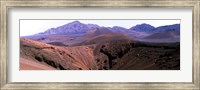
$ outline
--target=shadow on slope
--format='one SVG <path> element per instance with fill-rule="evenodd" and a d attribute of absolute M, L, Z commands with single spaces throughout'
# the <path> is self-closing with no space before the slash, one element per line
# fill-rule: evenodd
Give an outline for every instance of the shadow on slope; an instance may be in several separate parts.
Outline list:
<path fill-rule="evenodd" d="M 180 44 L 178 43 L 152 43 L 136 42 L 129 40 L 121 40 L 117 41 L 112 41 L 108 43 L 99 45 L 95 48 L 94 53 L 97 64 L 99 66 L 98 69 L 103 69 L 122 70 L 179 70 L 180 68 Z"/>

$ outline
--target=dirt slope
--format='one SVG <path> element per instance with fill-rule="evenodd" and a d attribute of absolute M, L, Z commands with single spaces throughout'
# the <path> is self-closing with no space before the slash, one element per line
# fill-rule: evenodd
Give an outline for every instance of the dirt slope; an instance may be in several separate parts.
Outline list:
<path fill-rule="evenodd" d="M 22 38 L 20 42 L 21 43 L 20 48 L 20 58 L 22 58 L 20 61 L 22 69 L 25 67 L 25 68 L 32 69 L 36 68 L 37 69 L 43 69 L 43 67 L 50 69 L 49 66 L 55 68 L 53 69 L 68 70 L 123 70 L 179 70 L 180 68 L 180 44 L 179 42 L 175 43 L 153 43 L 141 42 L 130 40 L 125 39 L 123 40 L 114 40 L 99 44 L 85 45 L 81 46 L 67 47 L 56 46 L 43 43 L 40 42 Z M 28 64 L 22 59 L 28 60 L 36 62 L 37 64 L 32 63 L 27 65 Z M 39 63 L 43 64 L 42 68 L 38 68 L 39 64 L 38 63 Z"/>
<path fill-rule="evenodd" d="M 55 68 L 51 66 L 44 63 L 41 63 L 37 61 L 29 60 L 28 59 L 20 58 L 20 70 L 57 70 Z"/>
<path fill-rule="evenodd" d="M 82 38 L 86 38 L 85 41 L 84 41 L 81 43 L 76 45 L 86 45 L 97 44 L 101 44 L 106 43 L 112 41 L 120 40 L 124 40 L 131 39 L 129 38 L 124 34 L 119 33 L 115 32 L 112 31 L 106 28 L 99 28 L 95 30 L 93 30 L 91 31 L 82 36 Z"/>
<path fill-rule="evenodd" d="M 68 47 L 63 47 L 51 45 L 44 43 L 27 39 L 21 38 L 20 41 L 20 57 L 26 59 L 31 60 L 38 61 L 42 63 L 45 63 L 57 69 L 65 70 L 66 69 L 74 70 L 79 69 L 83 69 L 87 70 L 92 69 L 97 69 L 96 64 L 93 58 L 93 50 L 90 48 L 86 46 Z M 22 61 L 23 63 L 23 60 Z"/>

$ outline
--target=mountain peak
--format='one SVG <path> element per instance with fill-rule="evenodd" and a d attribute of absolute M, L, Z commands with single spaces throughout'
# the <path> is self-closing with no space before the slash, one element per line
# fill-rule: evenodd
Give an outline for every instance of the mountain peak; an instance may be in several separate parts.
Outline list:
<path fill-rule="evenodd" d="M 130 28 L 130 30 L 141 31 L 147 31 L 148 32 L 154 29 L 156 27 L 149 25 L 151 24 L 141 23 L 143 24 L 139 24 Z"/>
<path fill-rule="evenodd" d="M 81 22 L 77 20 L 70 23 L 79 24 L 81 23 Z"/>
<path fill-rule="evenodd" d="M 77 20 L 72 22 L 71 22 L 65 25 L 79 25 L 84 24 Z"/>
<path fill-rule="evenodd" d="M 150 26 L 152 25 L 145 23 L 141 23 L 143 24 L 137 24 L 140 25 L 150 25 Z"/>
<path fill-rule="evenodd" d="M 138 24 L 135 26 L 133 27 L 148 27 L 155 28 L 155 27 L 151 25 L 146 23 L 141 23 L 143 24 Z"/>
<path fill-rule="evenodd" d="M 114 26 L 110 29 L 115 30 L 128 30 L 126 28 L 118 26 Z"/>
<path fill-rule="evenodd" d="M 63 25 L 53 29 L 48 29 L 48 30 L 43 33 L 45 34 L 79 34 L 84 33 L 90 30 L 87 25 L 84 24 L 78 21 L 74 21 L 72 22 L 71 22 L 67 24 Z"/>
<path fill-rule="evenodd" d="M 109 29 L 105 27 L 99 27 L 101 28 L 96 28 L 95 35 L 106 34 L 112 34 L 113 32 Z"/>

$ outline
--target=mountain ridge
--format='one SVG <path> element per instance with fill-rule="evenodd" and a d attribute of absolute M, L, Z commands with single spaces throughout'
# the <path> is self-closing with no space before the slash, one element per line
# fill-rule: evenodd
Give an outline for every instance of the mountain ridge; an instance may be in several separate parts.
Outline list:
<path fill-rule="evenodd" d="M 68 23 L 64 25 L 56 27 L 57 28 L 50 28 L 47 30 L 43 32 L 36 34 L 37 35 L 42 35 L 59 34 L 83 34 L 96 29 L 99 28 L 107 28 L 113 31 L 123 32 L 126 31 L 130 30 L 134 31 L 143 32 L 147 32 L 151 33 L 151 32 L 155 33 L 153 32 L 164 32 L 180 30 L 180 24 L 165 25 L 157 27 L 155 27 L 149 24 L 144 23 L 135 25 L 128 29 L 124 27 L 118 26 L 108 27 L 100 26 L 96 24 L 86 24 L 82 23 L 79 21 L 74 21 L 69 23 Z"/>

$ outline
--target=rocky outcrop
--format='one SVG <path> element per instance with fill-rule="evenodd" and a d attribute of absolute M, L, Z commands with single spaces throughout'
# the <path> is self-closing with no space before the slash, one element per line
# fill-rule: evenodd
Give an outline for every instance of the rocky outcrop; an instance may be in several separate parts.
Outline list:
<path fill-rule="evenodd" d="M 179 43 L 173 43 L 169 44 L 163 43 L 152 43 L 136 42 L 128 40 L 119 41 L 113 41 L 109 43 L 107 43 L 97 47 L 99 50 L 100 54 L 95 55 L 97 56 L 95 57 L 102 56 L 101 54 L 102 54 L 106 55 L 108 59 L 109 64 L 102 64 L 106 67 L 109 67 L 109 69 L 120 70 L 144 70 L 148 69 L 155 70 L 167 70 L 180 69 L 180 47 Z"/>

